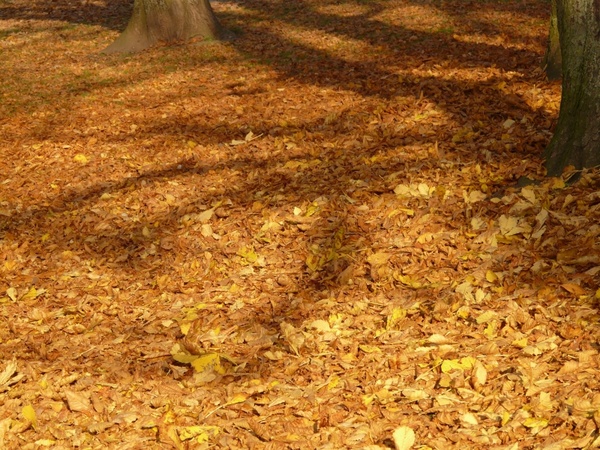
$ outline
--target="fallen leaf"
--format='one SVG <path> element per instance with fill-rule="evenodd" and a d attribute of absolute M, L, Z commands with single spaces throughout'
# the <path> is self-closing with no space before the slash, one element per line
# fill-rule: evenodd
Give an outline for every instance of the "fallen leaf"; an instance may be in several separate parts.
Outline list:
<path fill-rule="evenodd" d="M 88 397 L 83 393 L 70 390 L 65 390 L 64 394 L 67 401 L 67 404 L 70 410 L 76 412 L 82 412 L 91 410 L 91 403 Z"/>
<path fill-rule="evenodd" d="M 396 450 L 408 450 L 414 445 L 415 441 L 415 434 L 412 428 L 405 426 L 403 426 L 396 429 L 393 434 L 393 438 Z"/>
<path fill-rule="evenodd" d="M 35 430 L 37 427 L 37 417 L 36 413 L 34 409 L 31 405 L 27 405 L 22 408 L 22 415 L 27 421 L 31 423 L 31 425 Z"/>

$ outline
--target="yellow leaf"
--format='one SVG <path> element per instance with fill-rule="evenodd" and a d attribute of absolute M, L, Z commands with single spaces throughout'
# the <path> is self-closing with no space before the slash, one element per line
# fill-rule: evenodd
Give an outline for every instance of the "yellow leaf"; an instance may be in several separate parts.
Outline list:
<path fill-rule="evenodd" d="M 320 207 L 315 203 L 314 203 L 310 205 L 309 205 L 306 212 L 305 216 L 308 217 L 310 217 L 320 211 Z"/>
<path fill-rule="evenodd" d="M 243 248 L 239 250 L 237 254 L 243 258 L 249 263 L 251 264 L 257 261 L 259 256 L 255 253 L 254 249 L 246 247 L 243 247 Z"/>
<path fill-rule="evenodd" d="M 495 337 L 497 333 L 498 323 L 496 320 L 489 322 L 486 328 L 483 332 L 483 333 L 486 337 L 491 338 Z"/>
<path fill-rule="evenodd" d="M 397 281 L 398 281 L 407 286 L 412 288 L 417 289 L 421 288 L 423 286 L 422 283 L 412 278 L 411 276 L 398 274 L 399 273 L 395 272 L 393 274 L 393 278 Z"/>
<path fill-rule="evenodd" d="M 221 374 L 225 374 L 225 369 L 221 366 L 219 354 L 215 353 L 208 353 L 200 356 L 191 362 L 192 367 L 198 372 L 214 371 Z"/>
<path fill-rule="evenodd" d="M 443 373 L 448 373 L 454 370 L 463 370 L 463 366 L 462 365 L 458 360 L 454 359 L 452 360 L 444 360 L 441 365 L 441 369 Z"/>
<path fill-rule="evenodd" d="M 362 403 L 366 406 L 368 406 L 373 403 L 373 402 L 376 398 L 376 395 L 374 394 L 369 394 L 367 395 L 363 395 L 362 398 Z"/>
<path fill-rule="evenodd" d="M 407 316 L 407 310 L 403 308 L 397 307 L 393 309 L 391 314 L 387 318 L 386 329 L 389 330 L 393 329 L 393 328 Z"/>
<path fill-rule="evenodd" d="M 394 443 L 397 450 L 408 450 L 414 445 L 415 441 L 415 434 L 412 428 L 405 426 L 401 426 L 394 431 L 393 436 Z"/>
<path fill-rule="evenodd" d="M 566 185 L 563 179 L 559 178 L 553 178 L 552 181 L 551 188 L 554 189 L 563 189 L 567 186 Z"/>
<path fill-rule="evenodd" d="M 27 421 L 31 423 L 31 425 L 35 430 L 37 426 L 37 418 L 36 413 L 34 409 L 31 405 L 27 405 L 22 408 L 22 415 Z"/>
<path fill-rule="evenodd" d="M 363 352 L 368 353 L 381 353 L 381 349 L 379 347 L 368 345 L 360 345 L 359 347 Z"/>
<path fill-rule="evenodd" d="M 186 350 L 178 343 L 173 345 L 171 350 L 171 354 L 174 360 L 181 363 L 186 364 L 192 363 L 194 361 L 198 358 L 198 355 L 193 355 Z"/>
<path fill-rule="evenodd" d="M 400 213 L 403 213 L 411 217 L 415 215 L 415 211 L 413 209 L 407 208 L 400 208 L 394 210 L 387 215 L 391 218 L 394 217 Z"/>
<path fill-rule="evenodd" d="M 337 376 L 333 375 L 330 380 L 327 386 L 327 390 L 331 390 L 338 386 L 340 382 L 340 378 Z"/>
<path fill-rule="evenodd" d="M 548 425 L 548 421 L 547 419 L 530 417 L 524 420 L 523 424 L 524 426 L 530 428 L 543 428 L 547 426 Z"/>
<path fill-rule="evenodd" d="M 491 270 L 487 270 L 486 275 L 486 280 L 491 283 L 493 283 L 497 281 L 498 280 L 498 276 L 492 271 Z"/>
<path fill-rule="evenodd" d="M 523 337 L 523 338 L 516 340 L 512 342 L 512 345 L 518 348 L 525 348 L 528 344 L 528 339 L 527 337 Z"/>
<path fill-rule="evenodd" d="M 78 154 L 74 156 L 73 160 L 76 162 L 83 164 L 87 164 L 88 162 L 88 158 L 83 154 Z"/>
<path fill-rule="evenodd" d="M 45 291 L 44 289 L 40 289 L 38 292 L 35 287 L 31 287 L 27 293 L 20 299 L 23 300 L 29 300 L 34 299 L 39 296 L 43 294 Z"/>
<path fill-rule="evenodd" d="M 467 356 L 460 359 L 460 363 L 463 369 L 470 369 L 474 367 L 477 362 L 475 358 L 471 356 Z"/>
<path fill-rule="evenodd" d="M 225 404 L 225 406 L 237 404 L 242 403 L 246 401 L 248 397 L 244 394 L 242 393 L 238 393 Z"/>
<path fill-rule="evenodd" d="M 220 432 L 220 428 L 215 426 L 201 426 L 197 425 L 195 426 L 191 426 L 180 428 L 178 434 L 179 434 L 179 438 L 183 441 L 189 440 L 195 438 L 196 442 L 201 443 L 208 442 L 211 437 L 217 436 Z"/>
<path fill-rule="evenodd" d="M 41 240 L 42 243 L 46 242 L 50 237 L 50 234 L 48 233 L 44 233 L 46 234 L 42 235 Z"/>
<path fill-rule="evenodd" d="M 470 313 L 470 308 L 467 306 L 461 306 L 457 311 L 457 316 L 463 319 L 465 319 L 469 317 Z"/>
<path fill-rule="evenodd" d="M 433 233 L 427 232 L 422 234 L 417 238 L 417 242 L 420 244 L 422 244 L 430 242 L 434 239 L 434 237 Z"/>

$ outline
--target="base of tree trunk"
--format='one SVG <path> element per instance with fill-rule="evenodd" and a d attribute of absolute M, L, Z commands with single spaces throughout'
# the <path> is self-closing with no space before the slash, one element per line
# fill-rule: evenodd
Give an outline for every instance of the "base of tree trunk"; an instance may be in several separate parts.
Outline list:
<path fill-rule="evenodd" d="M 208 40 L 229 40 L 233 38 L 233 34 L 224 29 L 220 24 L 213 11 L 208 0 L 135 0 L 133 13 L 126 29 L 112 44 L 102 51 L 102 53 L 132 53 L 144 50 L 161 42 L 179 42 L 197 38 Z"/>
<path fill-rule="evenodd" d="M 576 102 L 563 102 L 559 120 L 552 139 L 544 153 L 545 165 L 548 176 L 561 176 L 563 171 L 566 167 L 571 166 L 577 170 L 600 166 L 600 131 L 598 120 L 599 109 L 595 104 L 588 107 Z M 570 109 L 572 113 L 563 112 Z"/>
<path fill-rule="evenodd" d="M 544 153 L 545 164 L 548 176 L 560 176 L 566 167 L 571 166 L 578 170 L 600 166 L 600 42 L 600 3 L 596 0 L 557 0 L 558 26 L 561 47 L 563 80 L 559 119 L 552 139 Z"/>

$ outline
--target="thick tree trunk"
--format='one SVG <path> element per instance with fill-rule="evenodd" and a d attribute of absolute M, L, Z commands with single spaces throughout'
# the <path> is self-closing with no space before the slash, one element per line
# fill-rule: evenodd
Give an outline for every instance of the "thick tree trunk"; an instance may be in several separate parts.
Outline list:
<path fill-rule="evenodd" d="M 562 86 L 562 98 L 558 123 L 553 137 L 544 154 L 548 176 L 559 176 L 567 165 L 571 165 L 578 169 L 594 167 L 600 165 L 600 0 L 557 0 L 558 23 L 561 47 L 563 79 Z"/>
<path fill-rule="evenodd" d="M 159 42 L 185 41 L 191 38 L 198 37 L 209 39 L 220 39 L 231 37 L 221 26 L 212 9 L 208 0 L 135 0 L 132 16 L 126 29 L 112 44 L 102 52 L 107 53 L 123 53 L 140 51 L 152 46 Z"/>
<path fill-rule="evenodd" d="M 559 37 L 557 13 L 557 0 L 551 0 L 551 15 L 549 35 L 547 48 L 543 63 L 544 69 L 549 80 L 558 80 L 562 75 L 562 66 L 560 44 Z"/>

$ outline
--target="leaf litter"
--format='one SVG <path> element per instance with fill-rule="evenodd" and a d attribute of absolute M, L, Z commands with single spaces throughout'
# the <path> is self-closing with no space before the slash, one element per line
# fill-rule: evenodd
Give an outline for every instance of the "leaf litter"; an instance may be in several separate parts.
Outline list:
<path fill-rule="evenodd" d="M 261 0 L 214 3 L 223 24 L 239 33 L 236 42 L 164 47 L 133 56 L 101 56 L 96 53 L 112 40 L 128 18 L 128 2 L 11 2 L 0 3 L 0 44 L 4 58 L 0 110 L 1 183 L 0 188 L 0 446 L 4 448 L 397 448 L 595 448 L 599 444 L 598 307 L 600 173 L 588 170 L 570 187 L 561 179 L 542 179 L 540 156 L 557 116 L 561 86 L 545 81 L 539 63 L 544 51 L 549 10 L 545 2 L 318 2 L 284 3 Z M 538 182 L 517 186 L 525 177 Z"/>

